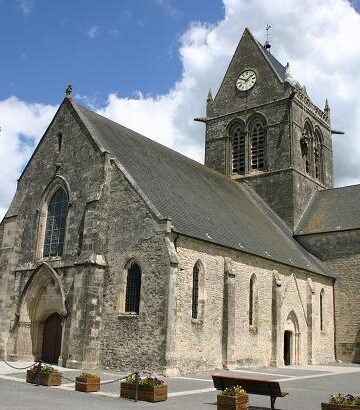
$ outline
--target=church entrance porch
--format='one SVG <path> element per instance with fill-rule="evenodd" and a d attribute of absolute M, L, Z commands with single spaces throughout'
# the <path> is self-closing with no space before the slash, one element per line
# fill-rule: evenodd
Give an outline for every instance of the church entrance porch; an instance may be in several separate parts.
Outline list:
<path fill-rule="evenodd" d="M 41 359 L 47 362 L 57 364 L 61 354 L 63 327 L 63 319 L 66 315 L 65 300 L 63 288 L 58 274 L 48 265 L 45 263 L 34 271 L 24 287 L 19 300 L 16 315 L 17 320 L 13 329 L 13 358 L 19 360 L 37 360 Z"/>
<path fill-rule="evenodd" d="M 58 362 L 61 351 L 62 331 L 62 318 L 58 313 L 54 313 L 45 320 L 43 333 L 42 352 L 42 360 L 48 363 L 57 364 Z"/>

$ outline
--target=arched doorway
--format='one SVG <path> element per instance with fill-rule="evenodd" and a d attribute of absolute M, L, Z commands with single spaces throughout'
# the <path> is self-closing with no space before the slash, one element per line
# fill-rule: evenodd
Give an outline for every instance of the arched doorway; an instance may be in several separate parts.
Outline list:
<path fill-rule="evenodd" d="M 58 313 L 54 313 L 47 318 L 44 323 L 43 337 L 42 350 L 42 360 L 47 363 L 57 364 L 60 354 L 61 350 L 62 328 L 62 318 Z"/>
<path fill-rule="evenodd" d="M 51 267 L 44 263 L 31 276 L 25 286 L 21 295 L 16 315 L 18 319 L 17 325 L 14 329 L 14 338 L 15 344 L 14 348 L 18 360 L 36 360 L 41 359 L 48 362 L 57 363 L 61 350 L 63 319 L 67 314 L 63 287 L 59 276 Z M 46 346 L 42 346 L 45 341 Z"/>
<path fill-rule="evenodd" d="M 300 356 L 300 339 L 299 326 L 297 318 L 294 312 L 295 311 L 291 311 L 288 316 L 285 324 L 284 331 L 284 340 L 283 349 L 284 349 L 283 353 L 284 365 L 298 365 Z"/>

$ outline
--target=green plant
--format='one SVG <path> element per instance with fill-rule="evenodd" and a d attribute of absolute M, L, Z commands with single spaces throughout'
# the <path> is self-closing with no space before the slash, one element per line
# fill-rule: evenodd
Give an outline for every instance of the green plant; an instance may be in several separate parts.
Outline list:
<path fill-rule="evenodd" d="M 329 403 L 334 404 L 354 405 L 360 405 L 360 396 L 355 396 L 351 394 L 340 394 L 340 393 L 336 395 L 335 394 L 331 395 L 329 399 Z"/>
<path fill-rule="evenodd" d="M 223 391 L 222 391 L 221 395 L 230 396 L 238 396 L 245 395 L 246 393 L 246 391 L 240 386 L 232 386 L 234 387 L 227 388 Z"/>
<path fill-rule="evenodd" d="M 128 376 L 125 381 L 128 383 L 135 383 L 136 379 L 137 376 L 139 385 L 146 386 L 155 386 L 164 384 L 164 381 L 154 376 L 155 377 L 149 376 L 141 378 L 140 374 L 131 374 L 133 375 Z"/>
<path fill-rule="evenodd" d="M 39 363 L 41 364 L 36 364 L 29 369 L 31 372 L 35 372 L 36 374 L 40 369 L 40 373 L 44 374 L 48 374 L 59 373 L 58 369 L 56 369 L 53 367 L 49 365 L 43 364 Z"/>
<path fill-rule="evenodd" d="M 99 376 L 97 374 L 88 372 L 83 372 L 77 377 L 84 378 L 99 378 Z"/>
<path fill-rule="evenodd" d="M 164 384 L 164 381 L 159 379 L 156 377 L 146 377 L 142 379 L 140 379 L 139 384 L 139 385 L 152 386 L 156 386 Z"/>

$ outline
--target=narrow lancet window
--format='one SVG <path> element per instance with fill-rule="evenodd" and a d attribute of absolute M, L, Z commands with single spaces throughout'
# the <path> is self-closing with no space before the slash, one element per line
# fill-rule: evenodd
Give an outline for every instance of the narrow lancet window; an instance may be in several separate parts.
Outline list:
<path fill-rule="evenodd" d="M 43 250 L 43 257 L 50 257 L 61 256 L 63 253 L 66 225 L 66 221 L 68 210 L 68 198 L 66 193 L 63 188 L 58 188 L 48 203 L 45 236 Z"/>
<path fill-rule="evenodd" d="M 255 276 L 252 276 L 250 280 L 249 297 L 249 325 L 252 326 L 254 325 L 254 317 L 255 305 L 254 307 L 255 301 L 255 294 L 254 296 L 255 290 Z"/>
<path fill-rule="evenodd" d="M 261 169 L 265 168 L 265 127 L 263 121 L 260 119 L 256 119 L 252 125 L 250 130 L 251 144 L 251 169 Z"/>
<path fill-rule="evenodd" d="M 195 264 L 195 265 L 193 269 L 193 278 L 192 299 L 192 316 L 193 320 L 198 318 L 199 308 L 199 269 L 198 264 Z"/>
<path fill-rule="evenodd" d="M 137 263 L 133 262 L 130 266 L 128 270 L 127 277 L 126 291 L 125 306 L 125 312 L 139 314 L 140 299 L 141 281 L 141 271 L 139 266 Z"/>
<path fill-rule="evenodd" d="M 323 288 L 320 293 L 320 330 L 323 331 L 324 329 L 324 320 L 323 316 L 324 310 L 323 312 L 324 296 L 325 293 Z"/>

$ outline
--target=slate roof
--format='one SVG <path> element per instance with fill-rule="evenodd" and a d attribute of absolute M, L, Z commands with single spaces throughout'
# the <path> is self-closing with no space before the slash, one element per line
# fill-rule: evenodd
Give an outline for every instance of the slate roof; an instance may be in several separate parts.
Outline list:
<path fill-rule="evenodd" d="M 96 141 L 106 150 L 115 157 L 162 216 L 171 218 L 174 232 L 250 253 L 289 265 L 331 276 L 320 262 L 301 247 L 292 236 L 291 232 L 278 225 L 273 218 L 262 209 L 251 196 L 234 181 L 215 171 L 129 129 L 76 104 L 72 103 L 80 118 Z"/>
<path fill-rule="evenodd" d="M 351 229 L 360 229 L 360 185 L 354 185 L 345 187 L 326 190 L 315 193 L 296 230 L 296 235 L 322 233 L 336 231 L 341 231 Z"/>
<path fill-rule="evenodd" d="M 268 52 L 260 42 L 256 40 L 256 42 L 259 47 L 272 66 L 279 76 L 284 83 L 285 79 L 286 67 L 281 64 L 270 52 L 269 50 Z"/>

